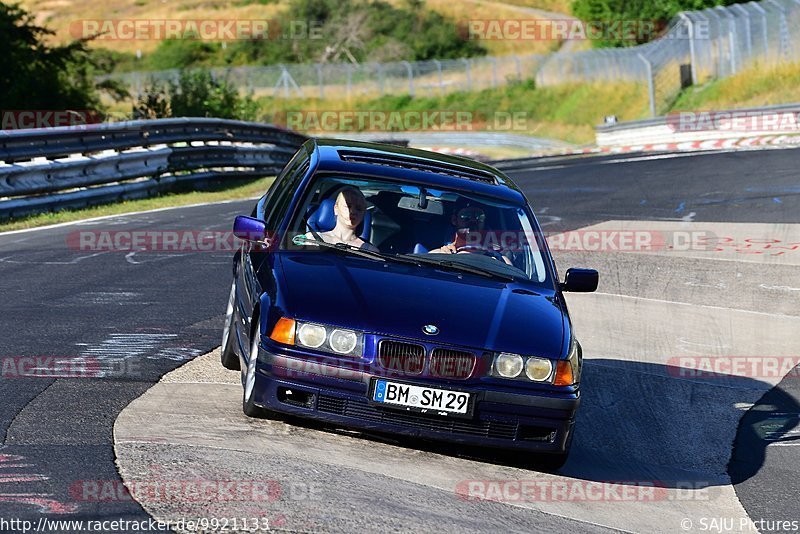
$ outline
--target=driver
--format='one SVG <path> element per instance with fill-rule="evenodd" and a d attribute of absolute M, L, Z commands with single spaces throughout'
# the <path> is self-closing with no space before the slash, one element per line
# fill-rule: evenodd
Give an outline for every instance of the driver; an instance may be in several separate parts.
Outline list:
<path fill-rule="evenodd" d="M 500 252 L 492 247 L 486 249 L 479 245 L 473 245 L 472 240 L 477 237 L 480 244 L 485 224 L 486 216 L 484 209 L 474 201 L 464 197 L 459 197 L 456 202 L 451 220 L 455 233 L 452 241 L 439 248 L 430 250 L 429 253 L 453 254 L 458 253 L 483 253 L 487 250 Z M 510 260 L 502 255 L 504 263 L 511 264 Z M 463 246 L 470 249 L 461 250 Z"/>
<path fill-rule="evenodd" d="M 338 193 L 334 206 L 334 213 L 336 217 L 336 224 L 334 228 L 328 231 L 316 234 L 324 241 L 330 243 L 342 243 L 374 252 L 380 252 L 376 247 L 360 238 L 356 233 L 356 229 L 363 220 L 368 205 L 362 191 L 352 187 L 346 187 Z M 317 239 L 313 232 L 305 233 L 305 238 Z"/>

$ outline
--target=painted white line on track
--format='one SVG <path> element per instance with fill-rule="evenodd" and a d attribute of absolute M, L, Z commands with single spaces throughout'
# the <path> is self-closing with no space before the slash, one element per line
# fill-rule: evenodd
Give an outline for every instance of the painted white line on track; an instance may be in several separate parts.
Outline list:
<path fill-rule="evenodd" d="M 722 149 L 718 150 L 697 152 L 687 152 L 641 156 L 622 157 L 611 160 L 600 160 L 602 161 L 589 160 L 578 163 L 546 166 L 524 167 L 516 167 L 503 171 L 507 173 L 514 173 L 524 171 L 537 171 L 552 170 L 570 167 L 574 167 L 594 165 L 602 165 L 646 161 L 712 155 L 739 151 L 735 149 Z"/>
<path fill-rule="evenodd" d="M 785 314 L 756 311 L 744 309 L 693 303 L 667 300 L 645 297 L 641 297 L 621 294 L 598 292 L 592 293 L 595 295 L 601 295 L 635 300 L 646 301 L 669 304 L 673 304 L 698 308 L 722 310 L 729 310 L 744 313 L 777 317 L 798 318 L 798 316 Z"/>
<path fill-rule="evenodd" d="M 200 203 L 180 206 L 175 206 L 139 211 L 100 216 L 86 219 L 82 219 L 44 226 L 0 232 L 0 236 L 16 234 L 35 231 L 45 230 L 67 226 L 87 223 L 114 218 L 153 213 L 170 210 L 199 207 L 220 204 L 226 204 L 245 201 L 251 201 L 260 198 L 260 195 L 255 197 L 220 201 Z"/>

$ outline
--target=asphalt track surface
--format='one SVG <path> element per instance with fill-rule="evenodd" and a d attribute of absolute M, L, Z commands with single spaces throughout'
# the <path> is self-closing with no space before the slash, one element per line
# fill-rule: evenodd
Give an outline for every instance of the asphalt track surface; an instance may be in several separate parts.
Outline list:
<path fill-rule="evenodd" d="M 751 520 L 800 520 L 795 501 L 800 489 L 797 473 L 798 378 L 771 375 L 694 379 L 676 378 L 667 363 L 683 355 L 791 358 L 800 355 L 796 333 L 800 324 L 798 257 L 800 206 L 799 151 L 789 149 L 739 152 L 607 156 L 513 164 L 506 172 L 523 188 L 547 231 L 632 228 L 668 232 L 686 228 L 728 236 L 733 244 L 720 251 L 641 253 L 554 252 L 560 271 L 575 264 L 601 270 L 600 293 L 567 298 L 588 359 L 574 455 L 555 481 L 657 481 L 675 494 L 691 486 L 687 503 L 589 503 L 572 501 L 521 503 L 470 502 L 455 498 L 446 479 L 433 489 L 417 471 L 454 472 L 457 479 L 554 479 L 520 469 L 505 457 L 465 455 L 446 448 L 404 442 L 392 443 L 300 425 L 246 420 L 238 409 L 238 396 L 221 386 L 208 394 L 219 401 L 208 407 L 220 419 L 194 420 L 194 429 L 224 439 L 226 427 L 208 427 L 209 422 L 231 425 L 229 434 L 248 444 L 245 430 L 289 435 L 278 458 L 268 458 L 268 451 L 226 453 L 236 464 L 252 466 L 236 475 L 245 480 L 259 475 L 259 462 L 276 469 L 272 478 L 326 482 L 325 503 L 283 503 L 287 530 L 375 530 L 383 519 L 400 529 L 404 517 L 415 530 L 588 530 L 681 531 L 680 511 L 735 520 L 735 530 L 753 531 L 730 514 L 742 505 Z M 113 426 L 120 413 L 170 371 L 218 346 L 230 275 L 230 252 L 166 253 L 89 252 L 73 247 L 75 231 L 162 230 L 229 230 L 234 215 L 249 212 L 253 202 L 246 201 L 121 216 L 46 229 L 0 235 L 0 357 L 4 365 L 0 386 L 0 518 L 143 519 L 151 517 L 139 503 L 125 498 L 87 498 L 87 483 L 121 483 L 115 456 Z M 129 441 L 125 450 L 132 462 L 149 458 L 180 480 L 198 477 L 212 447 L 191 447 L 191 435 L 184 444 Z M 89 362 L 88 376 L 60 378 L 18 376 L 28 356 Z M 199 385 L 188 384 L 162 399 L 162 407 L 191 420 L 194 406 L 208 404 Z M 286 453 L 319 442 L 340 453 L 334 458 L 293 456 Z M 763 239 L 782 239 L 782 256 L 763 248 Z M 713 530 L 708 523 L 691 525 L 689 531 Z M 216 445 L 217 451 L 237 448 L 230 442 Z M 402 465 L 404 473 L 380 472 Z M 375 466 L 365 471 L 355 458 Z M 385 453 L 368 458 L 374 448 Z"/>

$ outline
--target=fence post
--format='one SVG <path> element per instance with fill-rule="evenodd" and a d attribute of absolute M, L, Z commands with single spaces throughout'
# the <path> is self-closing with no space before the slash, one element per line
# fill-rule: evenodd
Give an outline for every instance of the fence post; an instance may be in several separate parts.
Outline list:
<path fill-rule="evenodd" d="M 766 10 L 762 6 L 754 2 L 747 5 L 751 5 L 757 10 L 761 13 L 763 26 L 763 30 L 762 34 L 763 38 L 764 50 L 763 54 L 766 60 L 769 60 L 768 26 Z"/>
<path fill-rule="evenodd" d="M 381 63 L 376 63 L 379 81 L 380 96 L 384 96 L 385 92 L 385 83 L 384 72 L 383 67 Z"/>
<path fill-rule="evenodd" d="M 433 61 L 437 68 L 438 77 L 439 95 L 443 94 L 443 83 L 442 66 L 440 61 L 435 59 Z"/>
<path fill-rule="evenodd" d="M 643 54 L 640 53 L 636 55 L 645 63 L 648 81 L 648 89 L 650 104 L 650 109 L 651 117 L 656 117 L 656 113 L 655 92 L 652 68 L 652 65 L 649 60 L 647 60 Z"/>
<path fill-rule="evenodd" d="M 352 86 L 352 65 L 349 63 L 345 63 L 346 67 L 346 72 L 347 76 L 346 81 L 346 93 L 348 100 L 351 96 Z"/>
<path fill-rule="evenodd" d="M 515 62 L 517 74 L 517 79 L 518 81 L 522 81 L 522 71 L 520 58 L 515 54 L 513 58 Z"/>
<path fill-rule="evenodd" d="M 471 66 L 469 58 L 461 58 L 465 65 L 466 85 L 467 83 L 466 91 L 472 91 L 471 72 Z"/>
<path fill-rule="evenodd" d="M 728 44 L 730 60 L 731 76 L 737 72 L 736 63 L 736 51 L 735 26 L 732 13 L 723 6 L 718 6 L 714 9 L 724 13 L 728 28 Z"/>
<path fill-rule="evenodd" d="M 497 61 L 495 57 L 491 56 L 488 59 L 491 61 L 492 65 L 492 88 L 496 88 L 497 86 Z"/>
<path fill-rule="evenodd" d="M 688 15 L 684 12 L 680 12 L 678 16 L 688 24 L 689 39 L 690 57 L 692 80 L 693 85 L 698 83 L 697 66 L 697 61 L 695 45 L 694 23 Z"/>
<path fill-rule="evenodd" d="M 409 95 L 414 97 L 414 92 L 413 71 L 411 66 L 408 61 L 404 61 L 400 62 L 406 67 L 408 73 L 409 87 Z"/>
<path fill-rule="evenodd" d="M 315 65 L 317 74 L 319 89 L 319 95 L 320 99 L 324 99 L 324 83 L 322 69 L 322 65 L 318 63 Z"/>
<path fill-rule="evenodd" d="M 137 99 L 141 99 L 143 92 L 142 73 L 136 72 L 134 76 L 134 82 L 136 89 Z"/>
<path fill-rule="evenodd" d="M 746 24 L 745 29 L 745 34 L 748 62 L 752 61 L 752 31 L 749 14 L 743 6 L 739 4 L 735 4 L 731 6 L 731 9 L 736 9 L 745 16 L 743 18 Z M 741 64 L 745 64 L 742 61 Z"/>
<path fill-rule="evenodd" d="M 705 11 L 716 19 L 717 23 L 717 34 L 714 39 L 716 43 L 717 50 L 716 59 L 716 77 L 724 77 L 725 75 L 723 68 L 723 62 L 722 29 L 721 17 L 711 9 L 708 9 L 703 11 Z"/>
<path fill-rule="evenodd" d="M 779 47 L 780 47 L 776 64 L 780 63 L 782 59 L 788 58 L 788 50 L 790 46 L 788 32 L 789 32 L 786 17 L 786 11 L 784 7 L 775 0 L 765 0 L 776 6 L 780 12 L 779 33 Z"/>

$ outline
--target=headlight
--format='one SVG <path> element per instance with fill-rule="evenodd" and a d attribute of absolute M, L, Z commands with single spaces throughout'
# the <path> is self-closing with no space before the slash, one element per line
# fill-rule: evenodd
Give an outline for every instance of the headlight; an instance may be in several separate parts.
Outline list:
<path fill-rule="evenodd" d="M 334 352 L 341 354 L 346 354 L 352 352 L 355 347 L 357 346 L 358 338 L 355 332 L 347 330 L 337 329 L 331 333 L 329 341 L 330 342 L 330 346 Z"/>
<path fill-rule="evenodd" d="M 550 376 L 552 369 L 552 362 L 548 359 L 533 357 L 529 357 L 525 365 L 526 376 L 531 380 L 539 382 L 546 381 Z"/>
<path fill-rule="evenodd" d="M 495 369 L 500 376 L 506 378 L 514 378 L 520 375 L 523 369 L 523 357 L 517 354 L 507 353 L 502 353 L 495 359 Z"/>
<path fill-rule="evenodd" d="M 325 342 L 327 335 L 326 329 L 320 325 L 305 323 L 299 328 L 298 335 L 298 341 L 301 345 L 312 348 L 318 348 Z"/>
<path fill-rule="evenodd" d="M 361 332 L 313 323 L 297 321 L 297 345 L 343 356 L 361 357 L 363 352 L 363 333 Z"/>

